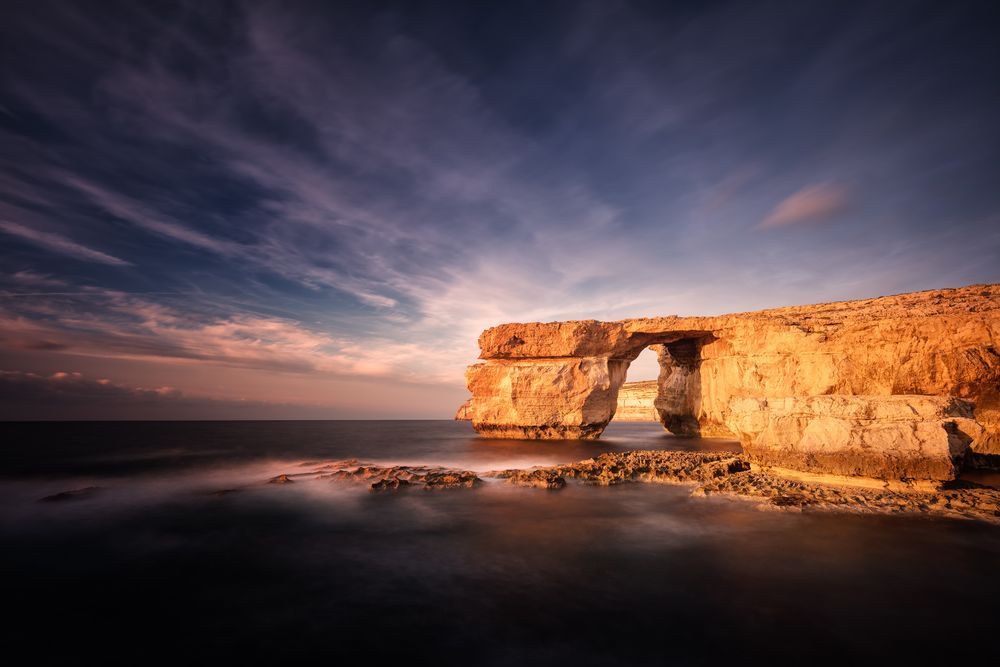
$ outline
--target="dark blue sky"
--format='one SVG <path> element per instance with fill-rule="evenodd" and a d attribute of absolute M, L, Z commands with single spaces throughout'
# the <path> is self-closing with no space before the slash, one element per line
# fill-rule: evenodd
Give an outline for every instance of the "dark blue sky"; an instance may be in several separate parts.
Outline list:
<path fill-rule="evenodd" d="M 995 3 L 885 2 L 252 3 L 6 2 L 0 24 L 0 396 L 31 395 L 42 416 L 86 412 L 89 400 L 123 416 L 239 416 L 250 412 L 266 416 L 447 417 L 464 397 L 462 369 L 475 358 L 478 331 L 498 322 L 728 312 L 1000 280 L 1000 44 Z"/>

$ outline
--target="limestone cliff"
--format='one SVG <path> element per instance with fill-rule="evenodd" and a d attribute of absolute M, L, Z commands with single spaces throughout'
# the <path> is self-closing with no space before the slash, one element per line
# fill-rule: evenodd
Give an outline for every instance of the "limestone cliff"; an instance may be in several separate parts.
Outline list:
<path fill-rule="evenodd" d="M 467 399 L 458 409 L 454 418 L 457 421 L 471 421 L 471 411 L 470 407 L 471 403 L 471 399 Z"/>
<path fill-rule="evenodd" d="M 957 398 L 904 395 L 871 397 L 860 396 L 825 395 L 821 396 L 760 399 L 748 398 L 732 399 L 728 424 L 739 436 L 745 452 L 757 463 L 804 471 L 888 479 L 950 480 L 957 476 L 970 444 L 983 433 L 983 429 L 972 417 L 972 404 Z"/>
<path fill-rule="evenodd" d="M 654 404 L 658 391 L 658 381 L 625 382 L 619 390 L 616 408 L 613 421 L 641 422 L 657 422 L 659 418 Z"/>
<path fill-rule="evenodd" d="M 648 345 L 657 349 L 661 367 L 655 404 L 662 424 L 676 434 L 732 436 L 730 401 L 735 398 L 777 398 L 833 395 L 878 397 L 901 394 L 960 397 L 971 402 L 976 420 L 993 432 L 1000 426 L 1000 356 L 995 345 L 1000 336 L 1000 285 L 978 285 L 854 301 L 792 307 L 712 317 L 656 317 L 609 322 L 585 321 L 504 324 L 484 331 L 479 340 L 483 362 L 470 366 L 466 374 L 471 397 L 467 412 L 478 432 L 492 437 L 597 438 L 613 414 L 628 365 Z M 996 439 L 985 435 L 980 441 L 991 444 Z"/>
<path fill-rule="evenodd" d="M 617 406 L 612 421 L 637 422 L 659 422 L 659 417 L 654 404 L 658 391 L 658 383 L 654 381 L 643 381 L 639 382 L 626 382 L 620 387 L 617 400 Z M 470 406 L 471 399 L 464 402 L 458 409 L 454 418 L 457 421 L 468 421 L 472 419 Z"/>

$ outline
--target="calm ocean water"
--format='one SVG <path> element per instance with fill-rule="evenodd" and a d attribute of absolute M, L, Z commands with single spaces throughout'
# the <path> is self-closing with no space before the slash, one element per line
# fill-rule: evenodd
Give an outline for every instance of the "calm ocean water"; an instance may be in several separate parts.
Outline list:
<path fill-rule="evenodd" d="M 938 519 L 761 511 L 740 500 L 689 497 L 686 487 L 643 485 L 546 491 L 491 484 L 472 490 L 371 494 L 351 484 L 323 481 L 267 486 L 265 479 L 309 461 L 355 457 L 375 462 L 434 463 L 476 470 L 566 462 L 617 449 L 739 449 L 732 441 L 673 439 L 654 424 L 613 424 L 599 443 L 490 441 L 476 438 L 468 424 L 447 421 L 378 422 L 0 423 L 0 554 L 5 606 L 14 614 L 3 626 L 7 656 L 26 648 L 36 664 L 69 658 L 75 661 L 216 663 L 316 659 L 341 663 L 431 661 L 441 664 L 664 664 L 886 662 L 912 656 L 921 664 L 941 659 L 992 659 L 1000 595 L 1000 528 L 976 523 Z M 90 490 L 60 502 L 40 499 L 77 488 Z"/>

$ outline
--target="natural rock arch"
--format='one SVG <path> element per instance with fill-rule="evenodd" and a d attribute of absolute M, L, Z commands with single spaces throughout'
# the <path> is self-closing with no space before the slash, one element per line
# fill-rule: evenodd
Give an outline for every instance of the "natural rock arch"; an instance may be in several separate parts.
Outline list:
<path fill-rule="evenodd" d="M 661 367 L 656 407 L 666 428 L 677 434 L 740 437 L 746 448 L 786 446 L 778 442 L 766 442 L 776 425 L 760 421 L 772 410 L 785 429 L 795 419 L 803 448 L 826 442 L 816 434 L 837 420 L 863 425 L 871 439 L 874 420 L 900 421 L 903 414 L 950 423 L 963 418 L 988 430 L 977 442 L 993 443 L 1000 420 L 1000 358 L 993 343 L 1000 338 L 1000 285 L 980 285 L 856 301 L 804 306 L 711 317 L 663 317 L 604 322 L 594 320 L 546 323 L 504 324 L 484 331 L 479 340 L 482 362 L 468 367 L 466 378 L 472 397 L 462 411 L 482 436 L 510 438 L 597 438 L 610 420 L 629 364 L 647 346 L 657 346 Z M 909 407 L 881 416 L 880 399 L 903 393 L 912 395 L 970 400 L 967 417 L 962 408 L 913 399 Z M 819 458 L 802 452 L 785 457 L 800 468 Z M 826 396 L 854 397 L 850 402 L 815 398 Z M 745 399 L 764 400 L 755 404 L 739 402 Z M 927 444 L 922 440 L 913 444 L 918 449 Z"/>

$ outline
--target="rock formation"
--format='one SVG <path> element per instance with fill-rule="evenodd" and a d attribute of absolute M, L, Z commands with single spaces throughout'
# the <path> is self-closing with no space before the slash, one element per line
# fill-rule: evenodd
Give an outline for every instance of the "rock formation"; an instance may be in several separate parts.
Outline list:
<path fill-rule="evenodd" d="M 474 489 L 498 482 L 514 486 L 557 491 L 571 484 L 605 486 L 637 483 L 690 485 L 692 496 L 717 496 L 739 498 L 757 503 L 759 508 L 792 511 L 830 511 L 885 514 L 910 513 L 979 520 L 1000 524 L 1000 489 L 962 481 L 932 486 L 907 481 L 890 484 L 857 484 L 854 479 L 838 479 L 836 484 L 819 483 L 814 479 L 794 479 L 755 467 L 746 454 L 716 452 L 640 451 L 609 452 L 582 461 L 551 466 L 478 472 L 434 466 L 381 465 L 353 460 L 302 463 L 310 470 L 283 475 L 306 481 L 342 482 L 368 489 L 371 493 L 448 489 Z"/>
<path fill-rule="evenodd" d="M 764 399 L 738 398 L 731 400 L 728 423 L 740 438 L 744 451 L 758 463 L 798 470 L 842 475 L 904 479 L 949 480 L 956 477 L 971 442 L 983 433 L 983 429 L 972 417 L 972 405 L 960 399 L 940 397 L 903 395 L 874 397 L 864 396 L 824 395 L 820 396 Z"/>
<path fill-rule="evenodd" d="M 614 421 L 642 422 L 655 422 L 659 420 L 657 411 L 654 405 L 658 391 L 658 381 L 625 382 L 619 390 L 616 407 L 613 418 Z"/>
<path fill-rule="evenodd" d="M 624 382 L 618 392 L 617 404 L 613 417 L 613 421 L 634 422 L 659 422 L 658 413 L 654 404 L 658 393 L 658 381 Z M 459 407 L 454 418 L 457 421 L 471 421 L 471 398 Z"/>
<path fill-rule="evenodd" d="M 770 399 L 841 395 L 877 398 L 903 394 L 962 398 L 972 403 L 972 417 L 987 429 L 972 445 L 973 451 L 994 447 L 1000 423 L 1000 356 L 995 345 L 1000 336 L 1000 285 L 980 285 L 855 301 L 803 306 L 712 317 L 656 317 L 609 322 L 585 321 L 503 324 L 484 331 L 479 340 L 482 362 L 470 366 L 465 374 L 472 396 L 464 412 L 483 436 L 511 438 L 597 438 L 615 413 L 619 391 L 630 363 L 647 346 L 657 350 L 661 369 L 655 406 L 661 423 L 674 434 L 733 437 L 743 432 L 734 421 L 733 399 Z M 897 477 L 902 469 L 879 465 L 880 452 L 868 450 L 869 461 L 859 468 L 877 476 Z M 818 459 L 809 459 L 814 469 L 825 468 Z M 775 448 L 790 447 L 792 443 L 774 442 Z"/>

